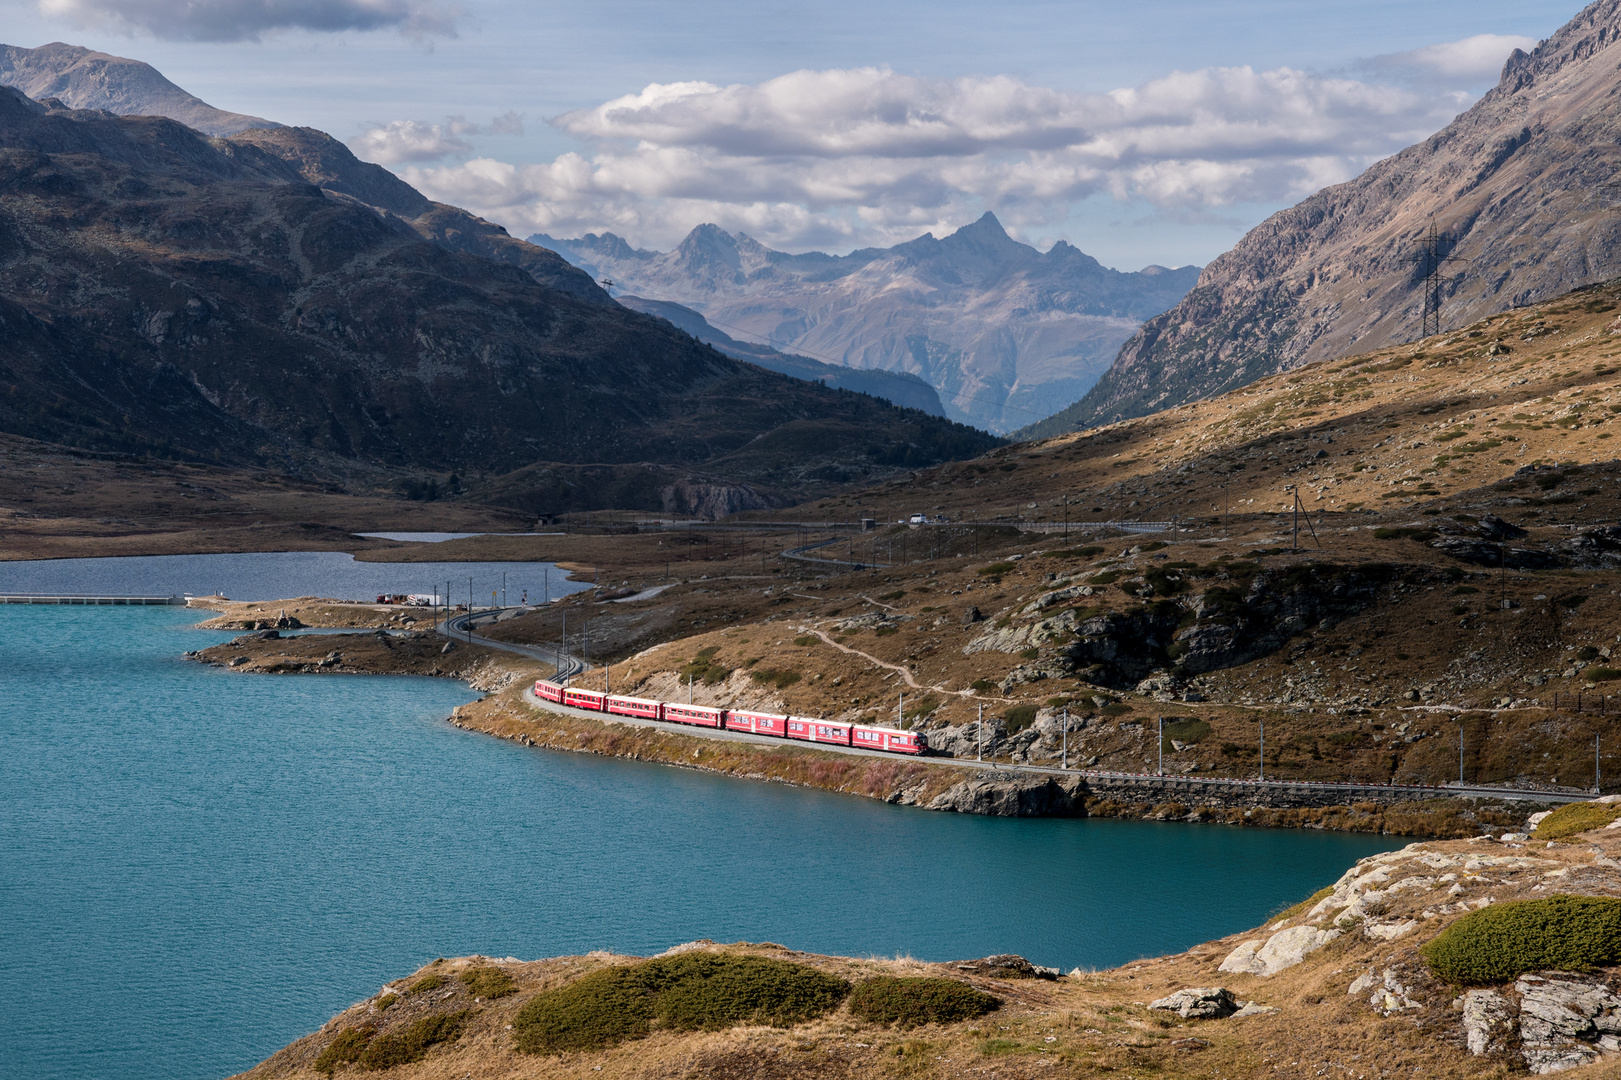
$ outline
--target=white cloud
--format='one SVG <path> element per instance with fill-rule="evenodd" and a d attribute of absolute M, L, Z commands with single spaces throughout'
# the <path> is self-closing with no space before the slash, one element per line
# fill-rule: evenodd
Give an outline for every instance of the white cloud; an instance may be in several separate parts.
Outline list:
<path fill-rule="evenodd" d="M 171 40 L 224 41 L 255 40 L 268 31 L 298 29 L 321 32 L 396 29 L 411 36 L 438 35 L 453 36 L 462 9 L 427 0 L 38 0 L 39 11 L 46 16 L 65 19 L 81 28 L 145 34 Z"/>
<path fill-rule="evenodd" d="M 414 121 L 396 121 L 369 129 L 349 143 L 358 158 L 387 165 L 409 162 L 433 161 L 451 155 L 463 155 L 473 152 L 472 144 L 460 136 L 467 133 L 469 127 L 476 133 L 477 127 L 456 119 L 445 125 L 430 125 Z"/>
<path fill-rule="evenodd" d="M 542 165 L 512 165 L 484 158 L 441 167 L 403 169 L 404 177 L 436 199 L 465 205 L 514 229 L 567 235 L 611 229 L 643 245 L 667 246 L 699 222 L 711 221 L 786 247 L 886 243 L 951 226 L 991 208 L 1014 227 L 1062 219 L 1074 203 L 1098 195 L 1148 202 L 1168 213 L 1194 213 L 1231 204 L 1292 202 L 1434 132 L 1469 102 L 1458 90 L 1405 87 L 1281 68 L 1265 72 L 1241 67 L 1174 72 L 1140 86 L 1104 94 L 1075 94 L 1034 86 L 1006 76 L 924 80 L 880 68 L 796 72 L 758 84 L 721 86 L 702 82 L 659 84 L 552 121 L 588 146 Z M 1403 63 L 1467 72 L 1501 43 L 1467 39 Z"/>
<path fill-rule="evenodd" d="M 1362 69 L 1390 74 L 1403 74 L 1420 79 L 1448 81 L 1473 86 L 1496 82 L 1509 55 L 1517 48 L 1529 53 L 1539 43 L 1533 38 L 1516 35 L 1480 34 L 1456 41 L 1431 45 L 1408 51 L 1375 57 L 1358 66 Z"/>

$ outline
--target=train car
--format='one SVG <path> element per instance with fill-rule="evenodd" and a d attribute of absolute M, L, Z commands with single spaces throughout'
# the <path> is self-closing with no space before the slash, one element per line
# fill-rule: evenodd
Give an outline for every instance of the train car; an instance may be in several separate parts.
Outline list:
<path fill-rule="evenodd" d="M 711 707 L 669 703 L 663 703 L 663 719 L 668 721 L 715 728 L 723 728 L 727 710 Z"/>
<path fill-rule="evenodd" d="M 607 695 L 601 692 L 575 688 L 565 688 L 562 697 L 562 704 L 595 711 L 603 711 Z"/>
<path fill-rule="evenodd" d="M 624 715 L 644 718 L 657 719 L 661 717 L 662 703 L 654 700 L 620 696 L 608 696 L 606 710 L 610 714 Z"/>
<path fill-rule="evenodd" d="M 538 680 L 535 684 L 535 693 L 537 697 L 554 702 L 561 703 L 563 699 L 564 687 L 560 684 L 545 680 Z"/>
<path fill-rule="evenodd" d="M 927 743 L 920 733 L 880 727 L 858 725 L 852 728 L 850 746 L 901 753 L 921 754 Z"/>
<path fill-rule="evenodd" d="M 824 743 L 849 746 L 851 742 L 851 725 L 847 724 L 801 717 L 788 717 L 787 726 L 787 738 L 819 743 Z"/>
<path fill-rule="evenodd" d="M 730 710 L 727 715 L 726 726 L 729 730 L 743 731 L 779 737 L 786 737 L 789 716 L 748 711 Z"/>

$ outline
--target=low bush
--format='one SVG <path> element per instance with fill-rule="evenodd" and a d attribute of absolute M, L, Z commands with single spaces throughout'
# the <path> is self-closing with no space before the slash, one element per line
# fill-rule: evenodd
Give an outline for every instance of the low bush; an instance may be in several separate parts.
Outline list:
<path fill-rule="evenodd" d="M 970 685 L 971 689 L 978 693 L 985 693 L 993 689 L 997 688 L 997 684 L 991 680 L 982 678 L 973 681 Z"/>
<path fill-rule="evenodd" d="M 870 1022 L 907 1028 L 929 1023 L 949 1023 L 977 1018 L 999 1008 L 1003 1004 L 1000 999 L 957 980 L 931 977 L 897 977 L 881 976 L 864 980 L 856 985 L 850 996 L 850 1010 L 853 1015 Z"/>
<path fill-rule="evenodd" d="M 1015 568 L 1015 564 L 1008 562 L 997 562 L 978 569 L 977 573 L 986 576 L 999 576 L 1011 571 Z"/>
<path fill-rule="evenodd" d="M 779 689 L 784 689 L 800 681 L 802 677 L 799 672 L 789 670 L 755 669 L 750 672 L 750 678 L 755 682 L 772 685 Z"/>
<path fill-rule="evenodd" d="M 431 1047 L 460 1038 L 469 1010 L 424 1017 L 400 1030 L 373 1037 L 367 1044 L 355 1060 L 364 1069 L 381 1070 L 422 1060 Z"/>
<path fill-rule="evenodd" d="M 1459 919 L 1419 950 L 1438 976 L 1456 985 L 1505 983 L 1527 972 L 1546 970 L 1582 971 L 1621 959 L 1621 899 L 1559 895 L 1543 899 L 1509 902 L 1491 906 Z"/>
<path fill-rule="evenodd" d="M 800 647 L 808 647 L 813 646 L 819 643 L 819 639 L 813 636 L 797 636 L 793 641 L 794 645 Z"/>
<path fill-rule="evenodd" d="M 875 636 L 882 637 L 892 636 L 898 633 L 898 628 L 891 625 L 878 626 L 874 631 Z"/>
<path fill-rule="evenodd" d="M 440 988 L 446 985 L 448 981 L 445 976 L 436 973 L 427 975 L 418 980 L 408 988 L 408 992 L 413 994 L 425 992 Z"/>
<path fill-rule="evenodd" d="M 1583 675 L 1588 680 L 1597 682 L 1604 681 L 1613 681 L 1621 678 L 1621 669 L 1610 667 L 1592 667 L 1584 670 Z"/>
<path fill-rule="evenodd" d="M 1114 717 L 1129 714 L 1133 711 L 1130 706 L 1121 702 L 1111 702 L 1103 707 L 1100 711 L 1104 716 Z"/>
<path fill-rule="evenodd" d="M 1170 739 L 1185 743 L 1197 743 L 1212 732 L 1211 725 L 1195 717 L 1171 722 L 1164 725 L 1163 733 L 1168 745 Z"/>
<path fill-rule="evenodd" d="M 1555 810 L 1538 824 L 1533 835 L 1538 840 L 1559 840 L 1591 829 L 1602 828 L 1621 816 L 1621 805 L 1604 803 L 1583 802 L 1570 804 Z"/>
<path fill-rule="evenodd" d="M 344 1028 L 315 1060 L 313 1067 L 316 1071 L 331 1077 L 339 1064 L 351 1064 L 357 1062 L 375 1033 L 375 1028 Z"/>
<path fill-rule="evenodd" d="M 516 985 L 509 973 L 498 967 L 491 965 L 471 968 L 460 975 L 460 980 L 474 996 L 492 1000 L 508 996 L 516 992 Z"/>
<path fill-rule="evenodd" d="M 397 1002 L 399 999 L 398 995 L 391 993 L 385 993 L 376 1001 L 376 1008 L 380 1011 L 385 1011 Z"/>
<path fill-rule="evenodd" d="M 1022 659 L 1029 660 L 1035 660 L 1039 658 L 1039 649 L 1032 647 L 1021 651 L 1019 655 Z"/>
<path fill-rule="evenodd" d="M 1036 705 L 1024 705 L 1009 709 L 1004 715 L 1009 733 L 1016 733 L 1029 727 L 1034 721 L 1038 710 Z"/>
<path fill-rule="evenodd" d="M 604 969 L 534 998 L 513 1018 L 518 1047 L 529 1054 L 603 1048 L 647 1035 L 654 1025 L 673 1030 L 721 1030 L 744 1022 L 784 1026 L 818 1017 L 837 1006 L 849 992 L 849 983 L 802 965 L 759 957 L 687 953 L 628 966 Z"/>

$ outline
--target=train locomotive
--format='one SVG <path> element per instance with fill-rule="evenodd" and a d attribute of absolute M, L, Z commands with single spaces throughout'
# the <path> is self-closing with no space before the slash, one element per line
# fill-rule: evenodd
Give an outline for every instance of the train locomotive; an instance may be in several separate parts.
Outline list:
<path fill-rule="evenodd" d="M 926 737 L 920 732 L 802 717 L 659 701 L 570 687 L 547 680 L 537 680 L 534 689 L 537 697 L 560 704 L 597 712 L 769 736 L 812 743 L 854 747 L 901 754 L 920 755 L 927 749 Z"/>

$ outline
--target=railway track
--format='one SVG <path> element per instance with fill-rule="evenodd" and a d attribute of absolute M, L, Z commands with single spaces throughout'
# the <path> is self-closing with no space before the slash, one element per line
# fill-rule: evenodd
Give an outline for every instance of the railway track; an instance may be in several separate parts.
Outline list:
<path fill-rule="evenodd" d="M 932 758 L 939 763 L 979 771 L 1082 778 L 1095 793 L 1150 794 L 1168 799 L 1208 796 L 1253 796 L 1262 801 L 1321 799 L 1331 797 L 1344 802 L 1414 800 L 1459 797 L 1479 797 L 1548 804 L 1561 804 L 1591 800 L 1592 793 L 1473 785 L 1426 785 L 1176 776 L 949 758 Z M 532 686 L 524 690 L 523 699 L 531 706 L 573 717 L 657 729 L 693 737 L 777 747 L 798 747 L 853 756 L 896 758 L 895 754 L 858 747 L 794 743 L 768 736 L 603 713 L 566 706 L 536 697 Z M 434 627 L 439 634 L 553 664 L 558 662 L 558 649 L 500 641 L 477 634 L 474 628 L 479 621 L 493 621 L 503 613 L 520 608 L 495 608 L 451 616 Z M 571 678 L 591 669 L 582 659 L 564 652 L 555 678 Z"/>

